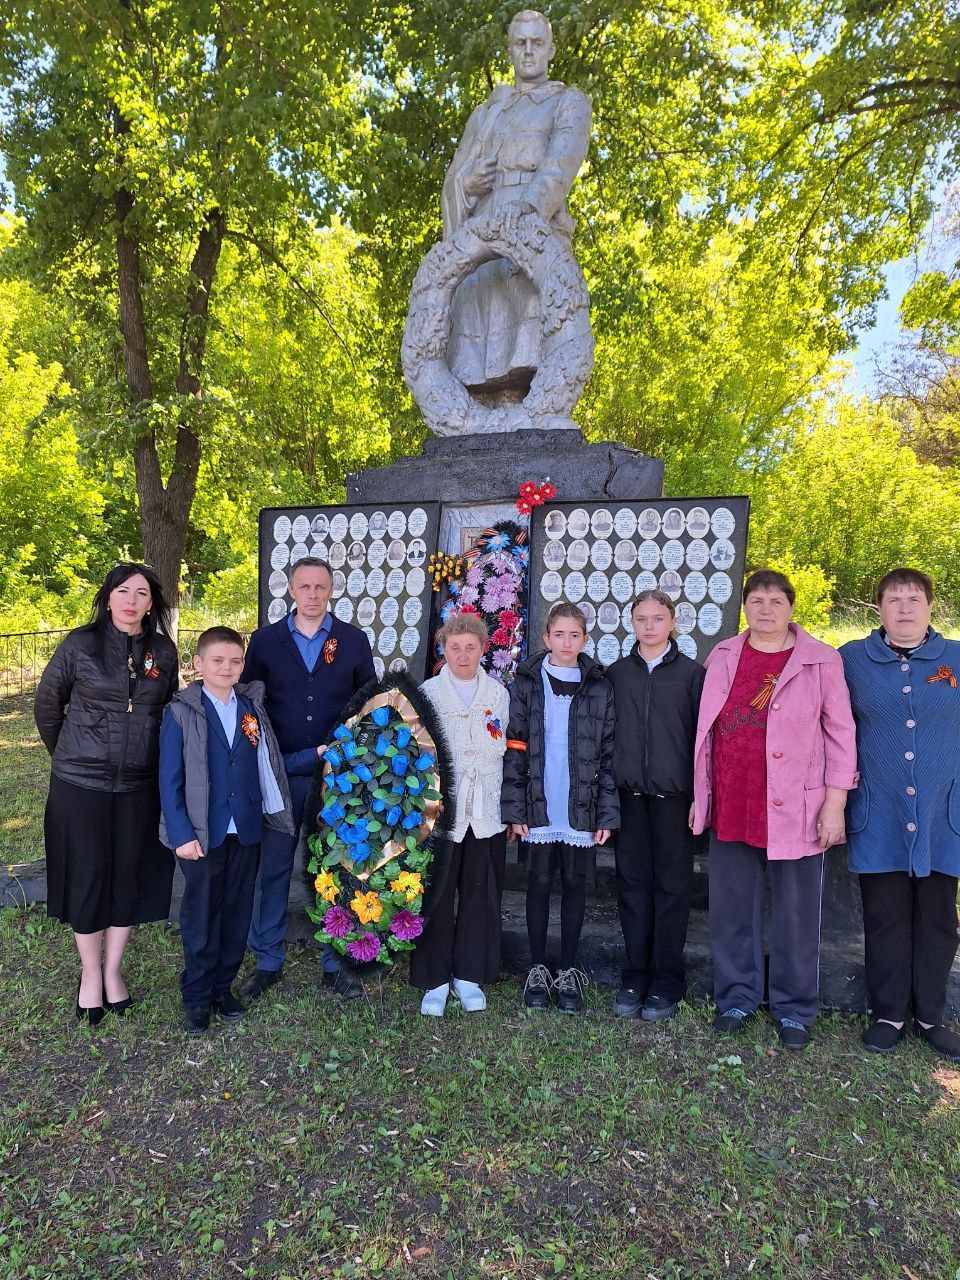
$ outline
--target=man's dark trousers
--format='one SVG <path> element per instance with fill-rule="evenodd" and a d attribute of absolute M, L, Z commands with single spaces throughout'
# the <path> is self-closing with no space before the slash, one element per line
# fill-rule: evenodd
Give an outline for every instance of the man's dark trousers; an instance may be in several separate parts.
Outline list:
<path fill-rule="evenodd" d="M 262 839 L 259 878 L 257 882 L 252 920 L 249 930 L 249 945 L 255 955 L 257 968 L 275 973 L 282 968 L 285 956 L 285 935 L 288 916 L 287 906 L 290 886 L 300 834 L 304 806 L 314 780 L 308 776 L 288 774 L 295 833 L 289 834 L 265 827 Z M 325 972 L 337 972 L 342 966 L 341 960 L 333 950 L 327 947 L 322 954 L 322 965 Z"/>
<path fill-rule="evenodd" d="M 205 1007 L 227 994 L 243 960 L 247 935 L 250 924 L 260 851 L 260 845 L 242 845 L 236 835 L 227 835 L 223 843 L 209 850 L 204 858 L 196 860 L 178 859 L 186 884 L 180 911 L 180 925 L 185 965 L 180 981 L 184 1007 Z"/>

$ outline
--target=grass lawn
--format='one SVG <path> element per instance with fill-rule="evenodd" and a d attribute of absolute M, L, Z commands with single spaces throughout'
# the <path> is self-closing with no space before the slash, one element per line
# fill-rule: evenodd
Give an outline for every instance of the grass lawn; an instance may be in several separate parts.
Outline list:
<path fill-rule="evenodd" d="M 0 1280 L 63 1277 L 320 1280 L 327 1277 L 629 1277 L 637 1280 L 732 1276 L 955 1280 L 960 1276 L 960 1079 L 912 1042 L 887 1061 L 859 1053 L 859 1019 L 825 1014 L 808 1053 L 798 1058 L 781 1051 L 771 1024 L 758 1018 L 739 1041 L 716 1042 L 707 1004 L 693 1002 L 669 1028 L 612 1019 L 609 993 L 591 990 L 581 1018 L 524 1012 L 516 980 L 491 990 L 488 1013 L 425 1020 L 399 974 L 387 980 L 385 1013 L 322 993 L 317 951 L 294 949 L 284 982 L 256 1004 L 244 1022 L 193 1041 L 179 1031 L 178 935 L 158 925 L 139 930 L 128 955 L 127 976 L 138 1003 L 131 1017 L 91 1030 L 73 1017 L 77 964 L 70 934 L 34 908 L 0 913 Z M 28 862 L 39 854 L 46 762 L 28 708 L 0 704 L 0 827 L 4 862 Z"/>
<path fill-rule="evenodd" d="M 135 1015 L 92 1031 L 72 1018 L 76 965 L 70 936 L 36 910 L 0 913 L 0 1016 L 2 1196 L 0 1276 L 25 1277 L 487 1277 L 913 1277 L 954 1280 L 960 1266 L 960 1073 L 945 1070 L 913 1044 L 890 1060 L 865 1059 L 857 1050 L 857 1020 L 825 1015 L 810 1052 L 798 1059 L 779 1050 L 771 1025 L 760 1019 L 739 1043 L 715 1043 L 706 1004 L 693 1004 L 669 1029 L 611 1019 L 608 994 L 593 992 L 579 1020 L 522 1011 L 517 981 L 500 985 L 485 1016 L 452 1012 L 441 1022 L 419 1017 L 413 994 L 396 979 L 387 984 L 385 1017 L 318 991 L 319 961 L 312 949 L 293 952 L 284 984 L 264 997 L 243 1023 L 192 1041 L 178 1030 L 178 935 L 159 926 L 141 929 L 129 955 L 128 978 L 139 1003 Z"/>

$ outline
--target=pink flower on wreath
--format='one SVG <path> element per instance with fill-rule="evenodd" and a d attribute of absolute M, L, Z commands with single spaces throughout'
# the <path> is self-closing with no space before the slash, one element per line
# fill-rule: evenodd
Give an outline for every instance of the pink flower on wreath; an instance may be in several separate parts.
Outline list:
<path fill-rule="evenodd" d="M 470 614 L 476 616 L 480 616 L 479 611 L 471 605 L 467 604 L 462 606 L 461 606 L 458 612 L 464 614 Z"/>
<path fill-rule="evenodd" d="M 400 941 L 413 941 L 423 933 L 424 925 L 422 917 L 415 915 L 404 908 L 393 916 L 390 923 L 391 930 Z"/>
<path fill-rule="evenodd" d="M 491 642 L 494 646 L 501 647 L 507 646 L 511 643 L 512 637 L 512 633 L 503 627 L 496 629 L 491 637 Z"/>
<path fill-rule="evenodd" d="M 520 621 L 520 615 L 512 609 L 506 608 L 500 612 L 498 620 L 501 628 L 512 631 Z"/>
<path fill-rule="evenodd" d="M 367 931 L 359 938 L 347 944 L 347 951 L 352 958 L 363 964 L 377 959 L 380 953 L 381 947 L 380 939 L 373 932 Z"/>
<path fill-rule="evenodd" d="M 322 918 L 321 923 L 323 929 L 329 936 L 337 938 L 345 938 L 353 929 L 355 922 L 350 912 L 345 907 L 334 905 L 328 909 Z"/>

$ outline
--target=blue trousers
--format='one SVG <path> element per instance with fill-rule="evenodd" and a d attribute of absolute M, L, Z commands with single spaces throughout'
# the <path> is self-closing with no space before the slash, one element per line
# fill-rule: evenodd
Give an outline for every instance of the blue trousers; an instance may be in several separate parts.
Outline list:
<path fill-rule="evenodd" d="M 709 925 L 714 971 L 714 1000 L 720 1013 L 736 1007 L 748 1013 L 755 1011 L 764 999 L 764 937 L 763 928 L 765 879 L 769 873 L 771 892 L 771 914 L 769 930 L 769 1008 L 772 1019 L 792 1018 L 808 1026 L 815 1020 L 819 1006 L 819 961 L 821 906 L 824 863 L 823 853 L 792 860 L 767 860 L 766 851 L 740 842 L 720 841 L 711 830 L 709 849 Z"/>
<path fill-rule="evenodd" d="M 284 964 L 289 891 L 301 829 L 304 805 L 312 784 L 312 777 L 288 774 L 295 830 L 291 835 L 264 827 L 262 839 L 260 865 L 248 938 L 249 945 L 255 956 L 257 968 L 276 973 Z M 341 968 L 340 957 L 330 948 L 326 948 L 321 961 L 326 972 L 335 972 Z"/>
<path fill-rule="evenodd" d="M 222 844 L 209 850 L 203 859 L 177 861 L 186 882 L 179 917 L 184 957 L 184 968 L 180 981 L 184 1007 L 206 1006 L 227 994 L 243 960 L 247 933 L 250 923 L 260 846 L 240 844 L 237 835 L 228 835 Z"/>

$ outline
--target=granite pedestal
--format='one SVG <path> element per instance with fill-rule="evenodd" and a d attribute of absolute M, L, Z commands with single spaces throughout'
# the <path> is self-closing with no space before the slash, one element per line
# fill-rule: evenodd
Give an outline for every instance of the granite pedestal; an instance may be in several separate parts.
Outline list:
<path fill-rule="evenodd" d="M 386 503 L 398 501 L 427 500 L 450 504 L 475 503 L 515 499 L 523 481 L 551 479 L 561 500 L 609 501 L 653 499 L 662 496 L 663 461 L 613 442 L 589 444 L 578 430 L 527 430 L 458 437 L 429 437 L 424 443 L 421 456 L 402 458 L 389 465 L 346 475 L 346 496 L 349 503 Z"/>

